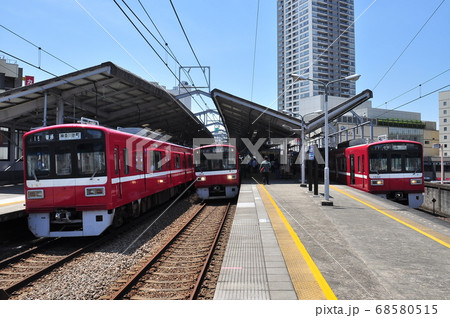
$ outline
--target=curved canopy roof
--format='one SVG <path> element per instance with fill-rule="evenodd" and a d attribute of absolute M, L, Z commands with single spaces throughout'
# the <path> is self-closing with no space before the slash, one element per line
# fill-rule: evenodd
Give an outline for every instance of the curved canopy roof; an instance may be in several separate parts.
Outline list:
<path fill-rule="evenodd" d="M 293 136 L 293 130 L 301 130 L 303 124 L 301 120 L 272 109 L 238 97 L 217 89 L 211 90 L 211 96 L 219 112 L 230 138 L 236 138 L 239 151 L 243 149 L 242 138 L 247 138 L 254 144 L 260 138 L 284 138 Z M 366 90 L 329 110 L 329 122 L 356 107 L 372 97 L 372 91 Z M 323 113 L 305 123 L 305 133 L 312 132 L 324 126 L 324 115 Z"/>
<path fill-rule="evenodd" d="M 111 127 L 146 127 L 154 131 L 172 136 L 170 141 L 187 145 L 192 145 L 192 138 L 213 138 L 210 132 L 186 107 L 163 88 L 156 84 L 147 81 L 121 68 L 110 62 L 95 66 L 40 82 L 1 93 L 0 98 L 0 126 L 9 126 L 17 129 L 28 130 L 34 127 L 59 123 L 70 123 L 77 122 L 82 116 L 99 121 L 101 125 Z"/>

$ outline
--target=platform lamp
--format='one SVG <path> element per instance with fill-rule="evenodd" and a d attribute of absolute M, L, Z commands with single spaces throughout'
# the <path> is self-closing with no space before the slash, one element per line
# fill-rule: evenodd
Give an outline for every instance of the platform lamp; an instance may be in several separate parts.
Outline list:
<path fill-rule="evenodd" d="M 350 75 L 345 77 L 330 81 L 324 81 L 316 80 L 308 78 L 294 74 L 289 75 L 293 78 L 294 82 L 296 81 L 307 80 L 319 84 L 324 87 L 325 97 L 323 111 L 324 109 L 324 129 L 325 133 L 324 137 L 325 143 L 325 157 L 324 180 L 324 200 L 321 205 L 334 205 L 329 199 L 329 144 L 328 139 L 329 135 L 328 120 L 328 93 L 329 85 L 337 82 L 344 81 L 357 81 L 361 75 L 357 74 Z"/>

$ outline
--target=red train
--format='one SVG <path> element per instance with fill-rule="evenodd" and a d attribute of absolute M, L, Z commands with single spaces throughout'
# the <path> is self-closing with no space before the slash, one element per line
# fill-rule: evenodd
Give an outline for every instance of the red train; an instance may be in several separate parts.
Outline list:
<path fill-rule="evenodd" d="M 195 184 L 198 196 L 202 199 L 214 199 L 233 198 L 237 196 L 239 192 L 240 179 L 239 168 L 239 156 L 236 147 L 231 145 L 221 145 L 209 145 L 200 147 L 194 149 L 194 163 L 197 180 Z"/>
<path fill-rule="evenodd" d="M 26 205 L 29 227 L 33 234 L 39 237 L 58 237 L 95 236 L 100 234 L 111 225 L 119 226 L 128 218 L 136 217 L 151 207 L 167 200 L 177 194 L 190 182 L 195 180 L 192 149 L 138 135 L 94 125 L 66 124 L 42 128 L 26 133 L 23 140 Z"/>
<path fill-rule="evenodd" d="M 381 196 L 385 198 L 400 201 L 408 201 L 409 206 L 415 208 L 419 207 L 423 202 L 424 184 L 423 151 L 422 144 L 418 142 L 401 140 L 386 140 L 372 143 L 356 145 L 347 144 L 335 150 L 330 151 L 330 178 L 331 178 L 355 188 Z"/>

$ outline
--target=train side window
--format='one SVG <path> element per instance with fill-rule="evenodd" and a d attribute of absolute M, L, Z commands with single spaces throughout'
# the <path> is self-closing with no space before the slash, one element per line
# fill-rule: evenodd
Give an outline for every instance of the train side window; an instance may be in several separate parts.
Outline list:
<path fill-rule="evenodd" d="M 174 154 L 175 164 L 174 162 L 175 166 L 174 168 L 177 169 L 181 168 L 181 161 L 180 154 Z"/>
<path fill-rule="evenodd" d="M 129 166 L 128 154 L 128 150 L 127 148 L 123 148 L 123 154 L 124 170 L 124 174 L 129 174 L 130 171 Z"/>
<path fill-rule="evenodd" d="M 143 152 L 141 151 L 136 151 L 135 155 L 136 171 L 139 172 L 143 172 L 144 170 Z"/>
<path fill-rule="evenodd" d="M 186 168 L 191 168 L 192 166 L 192 156 L 190 154 L 186 154 Z"/>
<path fill-rule="evenodd" d="M 151 158 L 150 162 L 151 166 L 151 171 L 161 171 L 163 166 L 163 161 L 162 163 L 163 156 L 161 151 L 151 151 Z"/>
<path fill-rule="evenodd" d="M 358 156 L 357 167 L 358 173 L 362 172 L 361 171 L 361 158 L 362 157 Z"/>

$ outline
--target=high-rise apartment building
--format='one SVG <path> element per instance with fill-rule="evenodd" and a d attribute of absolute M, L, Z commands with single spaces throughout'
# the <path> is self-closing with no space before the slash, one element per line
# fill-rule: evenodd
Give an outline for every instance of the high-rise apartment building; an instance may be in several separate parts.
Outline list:
<path fill-rule="evenodd" d="M 450 157 L 450 91 L 443 91 L 439 93 L 439 143 L 443 145 L 443 153 L 444 157 Z"/>
<path fill-rule="evenodd" d="M 317 80 L 330 81 L 344 77 L 355 73 L 355 36 L 353 24 L 354 18 L 354 0 L 278 0 L 278 110 L 284 110 L 296 113 L 304 114 L 309 111 L 302 109 L 302 100 L 324 93 L 323 87 L 310 81 L 300 81 L 294 82 L 290 75 L 295 74 Z M 342 81 L 329 86 L 329 96 L 348 98 L 355 95 L 355 82 Z"/>

